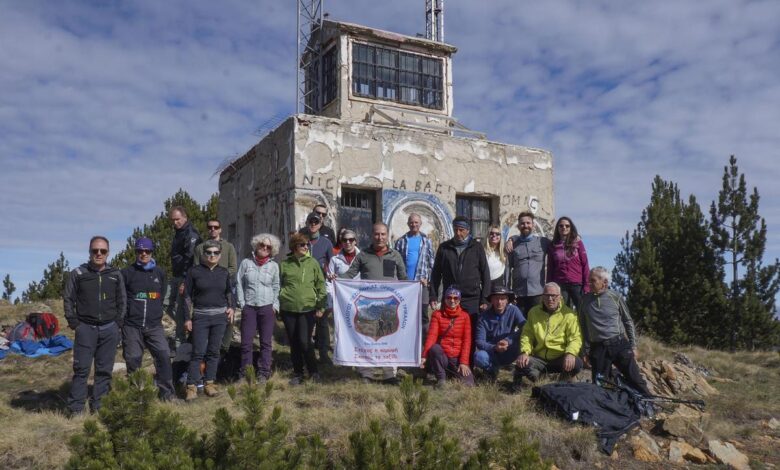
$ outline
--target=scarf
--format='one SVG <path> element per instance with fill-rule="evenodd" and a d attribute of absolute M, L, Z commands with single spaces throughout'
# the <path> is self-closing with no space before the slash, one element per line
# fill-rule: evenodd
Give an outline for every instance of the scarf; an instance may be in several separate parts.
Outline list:
<path fill-rule="evenodd" d="M 463 246 L 467 244 L 471 241 L 472 237 L 470 234 L 462 241 L 458 239 L 456 238 L 458 237 L 453 237 L 453 242 L 455 246 Z"/>
<path fill-rule="evenodd" d="M 254 255 L 253 258 L 255 262 L 258 266 L 262 266 L 267 263 L 270 259 L 270 256 L 267 256 L 263 258 L 258 258 L 257 255 Z"/>
<path fill-rule="evenodd" d="M 149 271 L 153 270 L 156 266 L 156 261 L 152 258 L 148 263 L 144 264 L 140 263 L 137 260 L 136 265 L 143 269 L 145 271 Z"/>
<path fill-rule="evenodd" d="M 351 264 L 354 258 L 356 257 L 357 253 L 358 252 L 354 252 L 351 254 L 349 254 L 345 252 L 342 253 L 344 257 L 346 262 L 349 264 Z"/>

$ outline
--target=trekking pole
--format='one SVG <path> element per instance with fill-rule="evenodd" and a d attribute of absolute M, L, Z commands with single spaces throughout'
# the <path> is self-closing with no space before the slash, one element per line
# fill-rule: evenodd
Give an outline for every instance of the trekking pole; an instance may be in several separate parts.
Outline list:
<path fill-rule="evenodd" d="M 623 383 L 615 383 L 604 378 L 600 375 L 596 378 L 601 386 L 608 385 L 613 388 L 625 391 L 632 395 L 636 399 L 651 402 L 663 402 L 685 404 L 694 406 L 702 410 L 705 408 L 706 404 L 702 399 L 686 399 L 671 397 L 656 395 L 645 395 Z"/>

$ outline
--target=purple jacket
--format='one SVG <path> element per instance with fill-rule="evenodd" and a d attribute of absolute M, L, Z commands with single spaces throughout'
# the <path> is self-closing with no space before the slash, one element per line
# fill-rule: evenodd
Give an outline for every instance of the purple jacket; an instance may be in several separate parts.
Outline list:
<path fill-rule="evenodd" d="M 574 284 L 582 284 L 585 293 L 589 292 L 589 285 L 588 281 L 589 271 L 589 265 L 586 251 L 582 240 L 578 239 L 571 254 L 567 255 L 565 251 L 564 243 L 551 244 L 547 256 L 547 278 L 548 282 L 555 282 L 559 284 L 569 283 Z"/>

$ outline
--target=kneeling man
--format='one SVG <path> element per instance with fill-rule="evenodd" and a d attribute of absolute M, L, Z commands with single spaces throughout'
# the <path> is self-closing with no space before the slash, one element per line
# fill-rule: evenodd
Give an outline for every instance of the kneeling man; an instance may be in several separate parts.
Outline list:
<path fill-rule="evenodd" d="M 522 386 L 522 378 L 526 377 L 534 383 L 544 373 L 562 373 L 571 377 L 577 374 L 583 367 L 582 361 L 578 356 L 582 343 L 582 339 L 577 314 L 570 308 L 561 302 L 561 292 L 558 283 L 550 282 L 545 285 L 542 296 L 542 305 L 534 306 L 528 313 L 528 320 L 524 326 L 521 336 L 521 353 L 517 360 L 513 384 L 513 388 L 518 392 Z"/>
<path fill-rule="evenodd" d="M 495 380 L 500 367 L 512 364 L 519 356 L 520 334 L 526 320 L 519 308 L 511 302 L 512 292 L 504 286 L 494 286 L 489 297 L 491 307 L 480 315 L 477 325 L 477 329 L 475 337 L 476 349 L 473 362 L 474 366 L 480 368 L 486 372 L 491 380 Z"/>

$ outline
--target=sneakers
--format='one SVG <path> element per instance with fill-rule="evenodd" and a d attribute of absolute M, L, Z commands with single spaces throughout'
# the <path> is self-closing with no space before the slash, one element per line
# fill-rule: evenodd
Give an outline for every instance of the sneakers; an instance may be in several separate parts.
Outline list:
<path fill-rule="evenodd" d="M 204 390 L 204 394 L 209 397 L 214 397 L 219 395 L 219 390 L 217 385 L 212 381 L 208 381 L 205 383 Z"/>
<path fill-rule="evenodd" d="M 196 399 L 198 395 L 197 386 L 194 384 L 190 384 L 192 385 L 187 385 L 185 401 L 190 402 Z"/>

